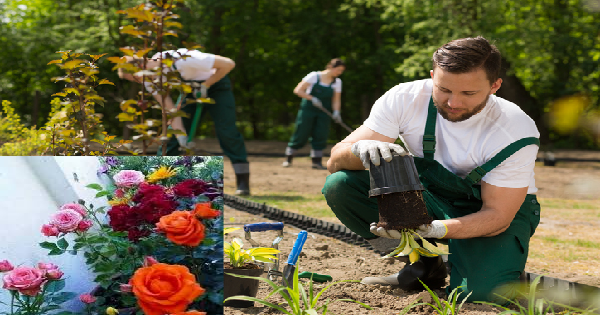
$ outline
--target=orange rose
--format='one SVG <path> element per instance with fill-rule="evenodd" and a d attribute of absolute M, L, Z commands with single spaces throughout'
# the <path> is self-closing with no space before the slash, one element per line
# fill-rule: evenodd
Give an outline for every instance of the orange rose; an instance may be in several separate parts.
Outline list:
<path fill-rule="evenodd" d="M 156 225 L 159 230 L 165 232 L 168 239 L 176 244 L 188 246 L 197 246 L 201 243 L 205 236 L 205 226 L 189 211 L 175 211 L 170 214 L 163 216 Z"/>
<path fill-rule="evenodd" d="M 207 203 L 199 203 L 195 205 L 194 213 L 198 218 L 203 219 L 212 219 L 220 215 L 221 213 L 220 211 L 212 209 L 211 205 L 208 201 Z"/>
<path fill-rule="evenodd" d="M 208 314 L 206 312 L 192 311 L 188 311 L 186 312 L 182 312 L 169 314 L 172 315 L 204 315 Z"/>
<path fill-rule="evenodd" d="M 206 291 L 197 283 L 194 275 L 190 273 L 187 267 L 180 265 L 170 265 L 162 263 L 158 263 L 147 267 L 143 267 L 136 270 L 130 282 L 139 305 L 143 310 L 145 315 L 159 315 L 181 313 L 199 296 Z"/>

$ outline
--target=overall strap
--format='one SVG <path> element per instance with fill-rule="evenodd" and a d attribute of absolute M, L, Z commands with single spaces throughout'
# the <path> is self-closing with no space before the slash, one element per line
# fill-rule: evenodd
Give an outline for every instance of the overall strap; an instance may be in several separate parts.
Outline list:
<path fill-rule="evenodd" d="M 487 173 L 496 167 L 509 157 L 518 151 L 522 148 L 529 145 L 540 145 L 539 139 L 534 137 L 526 137 L 518 140 L 512 143 L 503 149 L 487 162 L 481 166 L 478 167 L 469 173 L 465 180 L 469 181 L 471 185 L 476 183 L 480 181 Z"/>
<path fill-rule="evenodd" d="M 435 133 L 437 114 L 437 110 L 434 104 L 431 96 L 429 103 L 428 110 L 428 114 L 425 127 L 423 139 L 423 148 L 424 158 L 427 160 L 433 160 L 436 146 Z"/>

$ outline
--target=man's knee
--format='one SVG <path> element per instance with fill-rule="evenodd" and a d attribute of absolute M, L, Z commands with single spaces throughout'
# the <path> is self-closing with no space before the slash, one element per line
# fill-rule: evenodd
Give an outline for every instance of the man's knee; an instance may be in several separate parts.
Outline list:
<path fill-rule="evenodd" d="M 346 171 L 342 170 L 334 173 L 327 176 L 326 181 L 322 190 L 323 195 L 324 195 L 326 200 L 333 201 L 343 196 L 348 191 L 349 187 L 348 180 L 350 179 L 350 175 Z"/>

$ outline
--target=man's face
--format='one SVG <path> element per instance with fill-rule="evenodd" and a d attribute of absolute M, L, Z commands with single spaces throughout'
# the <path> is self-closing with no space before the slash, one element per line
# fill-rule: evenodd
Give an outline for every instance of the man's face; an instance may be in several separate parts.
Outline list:
<path fill-rule="evenodd" d="M 480 68 L 472 72 L 457 74 L 446 72 L 437 67 L 430 71 L 434 86 L 433 89 L 433 99 L 434 103 L 442 117 L 447 120 L 453 122 L 463 121 L 471 117 L 481 111 L 485 106 L 489 96 L 497 91 L 500 87 L 502 81 L 500 78 L 492 84 L 489 81 L 484 70 Z"/>

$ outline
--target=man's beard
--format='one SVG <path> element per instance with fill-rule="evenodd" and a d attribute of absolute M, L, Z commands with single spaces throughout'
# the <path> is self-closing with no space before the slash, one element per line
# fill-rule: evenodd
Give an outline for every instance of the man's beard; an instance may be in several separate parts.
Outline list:
<path fill-rule="evenodd" d="M 473 110 L 465 112 L 456 117 L 451 117 L 447 110 L 450 108 L 447 102 L 440 106 L 434 97 L 433 100 L 438 112 L 445 119 L 451 122 L 457 122 L 464 121 L 468 119 L 481 111 L 485 107 L 490 95 L 488 94 L 483 102 L 477 105 Z"/>

